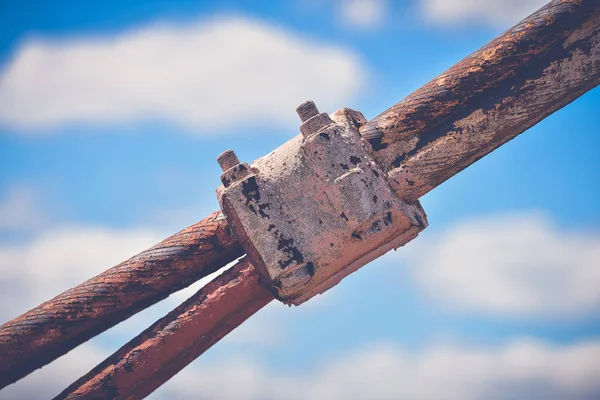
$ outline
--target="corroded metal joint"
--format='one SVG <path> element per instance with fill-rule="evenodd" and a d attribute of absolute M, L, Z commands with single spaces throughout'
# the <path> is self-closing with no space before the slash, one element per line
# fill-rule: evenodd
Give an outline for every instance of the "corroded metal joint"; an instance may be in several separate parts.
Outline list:
<path fill-rule="evenodd" d="M 341 109 L 331 115 L 319 113 L 313 102 L 305 102 L 297 110 L 302 122 L 301 133 L 274 151 L 249 165 L 239 162 L 232 151 L 218 157 L 224 172 L 221 178 L 223 185 L 217 191 L 220 204 L 234 232 L 260 272 L 263 281 L 279 299 L 286 303 L 298 305 L 312 297 L 329 289 L 349 274 L 388 251 L 404 245 L 427 226 L 426 215 L 418 202 L 408 203 L 400 199 L 390 187 L 387 176 L 372 158 L 370 146 L 360 137 L 359 127 L 367 121 L 360 112 L 348 109 Z"/>

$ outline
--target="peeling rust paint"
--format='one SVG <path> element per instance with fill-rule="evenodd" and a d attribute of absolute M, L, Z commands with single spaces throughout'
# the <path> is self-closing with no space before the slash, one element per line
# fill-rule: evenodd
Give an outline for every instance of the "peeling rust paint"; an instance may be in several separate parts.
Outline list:
<path fill-rule="evenodd" d="M 36 308 L 0 326 L 0 389 L 57 358 L 80 344 L 180 289 L 213 272 L 242 255 L 244 251 L 232 235 L 227 222 L 219 211 L 149 249 L 40 305 Z"/>
<path fill-rule="evenodd" d="M 278 244 L 277 249 L 281 250 L 290 256 L 286 259 L 278 261 L 279 266 L 283 269 L 287 268 L 292 264 L 300 264 L 304 262 L 304 258 L 302 254 L 294 244 L 294 240 L 291 238 L 286 238 L 283 234 L 279 234 L 278 239 Z"/>
<path fill-rule="evenodd" d="M 256 181 L 256 177 L 252 176 L 242 183 L 242 192 L 246 198 L 246 206 L 252 202 L 257 202 L 261 200 L 260 191 Z"/>
<path fill-rule="evenodd" d="M 357 165 L 361 162 L 361 158 L 356 156 L 351 156 L 350 158 L 350 162 L 356 166 Z"/>

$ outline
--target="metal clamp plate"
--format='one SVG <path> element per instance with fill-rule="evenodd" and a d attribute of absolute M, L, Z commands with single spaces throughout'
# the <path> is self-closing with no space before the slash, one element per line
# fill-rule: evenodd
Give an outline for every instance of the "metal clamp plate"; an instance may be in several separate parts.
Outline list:
<path fill-rule="evenodd" d="M 316 114 L 306 121 L 301 128 L 303 135 L 299 135 L 249 166 L 237 163 L 226 170 L 222 176 L 223 185 L 217 191 L 222 210 L 226 214 L 235 233 L 277 298 L 286 303 L 298 305 L 312 297 L 329 289 L 346 276 L 377 257 L 410 241 L 427 225 L 426 216 L 419 203 L 409 204 L 399 199 L 390 188 L 385 175 L 372 159 L 368 146 L 364 144 L 357 130 L 366 121 L 361 113 L 348 109 L 340 109 L 329 118 L 326 114 Z"/>

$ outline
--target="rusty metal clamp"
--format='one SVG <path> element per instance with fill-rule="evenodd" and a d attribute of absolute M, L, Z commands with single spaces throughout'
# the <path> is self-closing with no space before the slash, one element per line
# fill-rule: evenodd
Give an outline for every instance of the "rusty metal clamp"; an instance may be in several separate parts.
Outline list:
<path fill-rule="evenodd" d="M 391 188 L 386 175 L 371 156 L 370 146 L 360 138 L 359 127 L 367 121 L 360 112 L 344 108 L 332 114 L 319 113 L 313 102 L 309 101 L 298 107 L 297 111 L 302 121 L 301 133 L 275 150 L 251 164 L 241 163 L 231 149 L 216 158 L 224 171 L 221 177 L 222 185 L 217 191 L 219 202 L 235 234 L 260 272 L 263 281 L 278 299 L 288 304 L 299 305 L 317 294 L 322 293 L 359 268 L 390 250 L 400 247 L 417 236 L 427 225 L 426 215 L 419 202 L 408 203 L 399 198 Z"/>

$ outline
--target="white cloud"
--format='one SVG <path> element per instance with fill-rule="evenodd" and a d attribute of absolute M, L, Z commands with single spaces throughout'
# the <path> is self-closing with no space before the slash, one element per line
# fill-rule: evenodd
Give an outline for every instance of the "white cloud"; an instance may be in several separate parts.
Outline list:
<path fill-rule="evenodd" d="M 201 135 L 204 131 L 258 124 L 277 125 L 296 122 L 295 107 L 306 99 L 312 99 L 325 110 L 343 106 L 364 85 L 365 73 L 357 55 L 346 49 L 309 40 L 278 27 L 245 18 L 222 17 L 183 26 L 158 24 L 112 37 L 73 38 L 69 40 L 31 40 L 24 42 L 0 74 L 0 123 L 28 131 L 74 123 L 118 123 L 151 118 L 191 127 Z"/>
<path fill-rule="evenodd" d="M 155 400 L 185 398 L 227 400 L 282 399 L 290 400 L 311 399 L 345 400 L 376 399 L 452 400 L 489 399 L 532 399 L 542 398 L 550 400 L 575 399 L 586 400 L 596 399 L 600 394 L 600 341 L 587 341 L 570 345 L 558 346 L 531 339 L 518 339 L 497 347 L 480 347 L 452 344 L 433 344 L 419 351 L 415 351 L 392 344 L 383 344 L 347 351 L 307 369 L 289 370 L 268 367 L 258 361 L 239 358 L 207 363 L 201 358 L 186 368 L 147 398 Z M 110 354 L 108 350 L 89 344 L 85 344 L 57 361 L 0 392 L 2 399 L 42 399 L 59 392 Z"/>
<path fill-rule="evenodd" d="M 420 6 L 424 19 L 434 23 L 446 25 L 458 25 L 466 22 L 470 22 L 495 25 L 503 28 L 507 28 L 517 23 L 546 4 L 549 0 L 420 0 Z"/>
<path fill-rule="evenodd" d="M 235 360 L 217 365 L 206 365 L 199 362 L 184 370 L 150 397 L 154 399 L 183 398 L 224 399 L 388 399 L 488 399 L 525 398 L 563 399 L 567 398 L 588 399 L 597 398 L 600 393 L 600 382 L 596 379 L 600 371 L 600 342 L 594 341 L 562 347 L 555 347 L 539 341 L 515 340 L 502 347 L 494 348 L 447 345 L 433 345 L 419 352 L 415 352 L 392 345 L 376 346 L 329 360 L 310 371 L 292 373 L 271 369 L 248 360 Z"/>
<path fill-rule="evenodd" d="M 378 27 L 384 22 L 388 8 L 387 7 L 387 0 L 340 0 L 339 9 L 340 17 L 343 23 L 351 27 L 362 29 L 372 29 Z"/>
<path fill-rule="evenodd" d="M 447 306 L 469 311 L 518 316 L 576 317 L 600 310 L 600 235 L 589 233 L 577 233 L 559 229 L 540 215 L 520 214 L 476 219 L 459 224 L 432 238 L 421 237 L 406 255 L 410 261 L 411 270 L 421 288 L 428 294 Z"/>
<path fill-rule="evenodd" d="M 14 186 L 9 188 L 0 200 L 0 230 L 19 231 L 29 231 L 34 230 L 43 226 L 48 222 L 48 217 L 39 202 L 39 197 L 36 191 L 26 186 Z"/>

